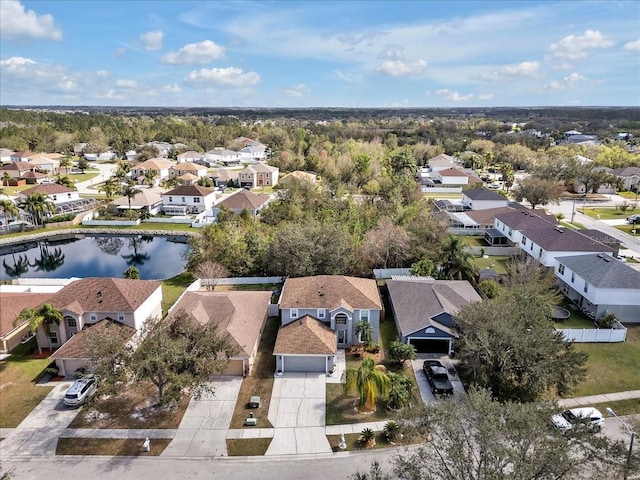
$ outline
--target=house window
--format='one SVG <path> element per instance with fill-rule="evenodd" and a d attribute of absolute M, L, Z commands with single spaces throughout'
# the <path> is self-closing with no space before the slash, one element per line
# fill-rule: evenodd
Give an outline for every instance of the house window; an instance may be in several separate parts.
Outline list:
<path fill-rule="evenodd" d="M 67 196 L 68 199 L 71 199 L 71 193 L 68 193 Z"/>
<path fill-rule="evenodd" d="M 52 195 L 53 200 L 54 202 L 57 201 L 57 195 Z"/>
<path fill-rule="evenodd" d="M 182 203 L 185 203 L 186 201 L 184 195 L 182 198 Z"/>
<path fill-rule="evenodd" d="M 324 319 L 325 317 L 325 310 L 323 309 L 318 309 L 317 314 L 318 319 Z"/>
<path fill-rule="evenodd" d="M 67 321 L 67 323 L 68 327 L 73 328 L 77 327 L 77 324 L 76 319 L 72 318 L 68 318 Z"/>
<path fill-rule="evenodd" d="M 575 274 L 573 271 L 571 274 L 571 283 L 574 283 L 575 278 Z"/>
<path fill-rule="evenodd" d="M 522 245 L 525 246 L 527 242 L 527 238 L 525 237 L 523 237 L 522 240 Z"/>
<path fill-rule="evenodd" d="M 337 316 L 335 320 L 336 325 L 346 325 L 347 323 L 347 317 L 343 315 L 339 315 L 341 316 Z"/>
<path fill-rule="evenodd" d="M 565 271 L 565 266 L 563 264 L 559 264 L 558 271 L 561 275 L 564 275 Z"/>
<path fill-rule="evenodd" d="M 360 313 L 360 320 L 363 321 L 369 322 L 369 310 L 361 310 Z"/>
<path fill-rule="evenodd" d="M 531 251 L 533 251 L 533 243 L 531 243 L 530 248 Z"/>
<path fill-rule="evenodd" d="M 585 281 L 584 289 L 583 289 L 586 294 L 588 292 L 588 288 L 589 284 Z"/>
<path fill-rule="evenodd" d="M 120 322 L 124 322 L 125 318 L 125 317 L 124 313 L 119 313 L 118 316 L 118 321 Z"/>
<path fill-rule="evenodd" d="M 509 236 L 512 236 L 512 232 L 513 233 L 511 228 L 509 228 Z"/>
<path fill-rule="evenodd" d="M 51 344 L 57 344 L 58 342 L 58 337 L 57 332 L 49 332 L 49 337 Z"/>
<path fill-rule="evenodd" d="M 200 197 L 194 197 L 193 201 L 195 202 L 193 203 L 200 203 Z"/>
<path fill-rule="evenodd" d="M 90 316 L 90 320 L 93 322 L 97 321 L 97 315 L 94 313 L 93 312 Z"/>
<path fill-rule="evenodd" d="M 297 318 L 298 316 L 298 309 L 291 309 L 290 312 L 290 317 L 293 318 Z"/>
<path fill-rule="evenodd" d="M 542 249 L 540 246 L 539 251 L 539 256 L 542 256 Z"/>
<path fill-rule="evenodd" d="M 169 202 L 172 203 L 172 201 L 173 201 L 171 196 L 169 196 Z"/>

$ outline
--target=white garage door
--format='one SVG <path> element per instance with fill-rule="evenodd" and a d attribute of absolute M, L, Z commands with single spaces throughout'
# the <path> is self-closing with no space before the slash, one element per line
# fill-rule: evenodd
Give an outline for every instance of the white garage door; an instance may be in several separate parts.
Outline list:
<path fill-rule="evenodd" d="M 321 357 L 311 356 L 286 356 L 284 359 L 284 372 L 326 372 L 326 357 L 322 356 Z"/>

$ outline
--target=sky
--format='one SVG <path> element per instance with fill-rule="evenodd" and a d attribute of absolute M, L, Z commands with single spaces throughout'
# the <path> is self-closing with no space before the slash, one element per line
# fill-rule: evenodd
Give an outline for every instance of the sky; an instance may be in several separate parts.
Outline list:
<path fill-rule="evenodd" d="M 640 0 L 506 1 L 368 1 L 364 0 L 256 1 L 0 0 L 0 105 L 64 105 L 222 107 L 342 107 L 355 108 L 541 106 L 640 106 Z"/>

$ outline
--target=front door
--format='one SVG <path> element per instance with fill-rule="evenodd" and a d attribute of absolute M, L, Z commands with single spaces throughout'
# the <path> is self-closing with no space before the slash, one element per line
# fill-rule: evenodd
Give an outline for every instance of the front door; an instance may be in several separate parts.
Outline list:
<path fill-rule="evenodd" d="M 345 314 L 341 313 L 335 317 L 335 326 L 337 338 L 337 343 L 339 347 L 345 347 L 349 340 L 347 332 L 348 328 L 348 318 Z"/>
<path fill-rule="evenodd" d="M 338 331 L 337 329 L 337 341 L 338 345 L 344 345 L 346 342 L 346 330 L 339 329 Z"/>

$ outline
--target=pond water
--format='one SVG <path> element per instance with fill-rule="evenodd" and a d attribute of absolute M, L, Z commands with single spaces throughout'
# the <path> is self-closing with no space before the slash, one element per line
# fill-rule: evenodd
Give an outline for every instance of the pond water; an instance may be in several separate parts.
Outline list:
<path fill-rule="evenodd" d="M 166 279 L 183 272 L 185 264 L 184 254 L 189 250 L 186 237 L 122 236 L 91 236 L 87 235 L 61 239 L 54 239 L 4 247 L 0 248 L 0 279 L 5 280 L 16 278 L 121 277 L 129 266 L 135 266 L 140 272 L 140 279 Z"/>

